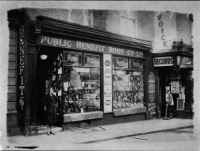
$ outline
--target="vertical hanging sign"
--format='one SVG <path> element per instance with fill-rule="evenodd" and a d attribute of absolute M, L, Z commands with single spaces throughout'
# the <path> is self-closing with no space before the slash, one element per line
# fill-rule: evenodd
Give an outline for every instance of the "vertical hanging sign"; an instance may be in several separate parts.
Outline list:
<path fill-rule="evenodd" d="M 155 118 L 156 116 L 156 110 L 155 95 L 155 76 L 153 72 L 150 72 L 149 75 L 149 100 L 148 107 L 149 117 L 151 118 Z"/>
<path fill-rule="evenodd" d="M 107 113 L 112 112 L 112 62 L 111 55 L 109 54 L 103 54 L 103 65 L 104 73 L 103 71 L 104 77 L 104 100 L 103 104 L 104 108 L 104 113 Z"/>
<path fill-rule="evenodd" d="M 23 110 L 24 109 L 25 95 L 25 84 L 24 80 L 25 74 L 25 46 L 24 33 L 25 35 L 24 25 L 20 25 L 19 34 L 19 44 L 18 61 L 18 78 L 19 76 L 18 82 L 19 80 L 18 85 L 18 89 L 19 95 L 18 93 L 19 97 L 17 98 L 19 98 L 20 110 Z"/>

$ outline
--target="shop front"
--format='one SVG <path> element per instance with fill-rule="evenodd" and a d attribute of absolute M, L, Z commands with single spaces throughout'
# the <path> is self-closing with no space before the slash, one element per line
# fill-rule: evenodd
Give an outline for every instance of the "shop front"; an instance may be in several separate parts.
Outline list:
<path fill-rule="evenodd" d="M 158 90 L 156 95 L 158 106 L 160 112 L 162 117 L 170 116 L 169 111 L 169 109 L 166 116 L 166 102 L 168 94 L 167 95 L 168 91 L 172 94 L 174 105 L 174 110 L 173 117 L 176 118 L 192 118 L 193 116 L 193 112 L 192 108 L 193 102 L 193 79 L 192 75 L 193 69 L 193 56 L 192 52 L 180 50 L 176 51 L 177 50 L 171 50 L 173 51 L 162 53 L 154 53 L 153 56 L 153 63 L 156 70 L 156 86 L 157 90 Z"/>
<path fill-rule="evenodd" d="M 109 37 L 100 37 L 104 35 L 98 35 L 98 37 L 91 40 L 89 36 L 80 37 L 83 35 L 73 33 L 71 37 L 68 33 L 64 36 L 59 34 L 52 34 L 53 31 L 46 30 L 50 24 L 51 19 L 40 15 L 36 22 L 40 24 L 41 32 L 37 36 L 37 64 L 38 62 L 36 80 L 37 101 L 39 105 L 46 92 L 48 94 L 48 88 L 53 87 L 56 91 L 55 95 L 58 97 L 57 114 L 60 118 L 63 129 L 71 128 L 75 124 L 80 126 L 84 124 L 90 126 L 109 124 L 140 120 L 144 120 L 146 116 L 145 86 L 145 70 L 147 70 L 147 56 L 149 49 L 146 45 L 146 50 L 143 48 L 137 48 L 133 45 L 124 44 L 123 39 L 119 39 L 118 44 L 113 41 L 118 39 L 110 37 L 108 41 L 102 40 Z M 45 60 L 41 60 L 40 56 L 44 54 L 49 57 Z M 74 25 L 70 24 L 70 26 L 74 26 L 74 31 L 78 28 Z M 94 35 L 98 31 L 93 31 Z M 38 107 L 42 110 L 42 106 Z"/>
<path fill-rule="evenodd" d="M 23 82 L 24 86 L 23 90 L 24 100 L 19 103 L 19 107 L 24 107 L 18 113 L 21 120 L 21 127 L 25 127 L 25 133 L 30 133 L 35 129 L 32 127 L 44 124 L 44 109 L 42 101 L 52 86 L 55 91 L 55 95 L 58 101 L 56 105 L 58 121 L 55 125 L 61 126 L 63 130 L 70 128 L 74 125 L 83 126 L 81 125 L 93 126 L 118 123 L 142 120 L 146 120 L 147 111 L 148 85 L 147 81 L 148 77 L 148 58 L 152 42 L 143 40 L 130 38 L 82 26 L 43 16 L 38 16 L 34 22 L 34 26 L 25 26 L 24 31 L 29 34 L 24 36 L 25 42 L 23 42 L 26 52 L 24 52 L 23 75 L 24 79 L 20 78 Z M 23 72 L 19 70 L 19 74 Z M 29 24 L 27 20 L 26 24 Z M 20 70 L 20 64 L 18 64 Z"/>

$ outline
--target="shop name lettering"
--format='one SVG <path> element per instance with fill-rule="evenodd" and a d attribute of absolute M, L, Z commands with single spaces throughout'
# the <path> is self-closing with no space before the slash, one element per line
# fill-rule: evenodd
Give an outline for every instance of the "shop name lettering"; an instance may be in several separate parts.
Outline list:
<path fill-rule="evenodd" d="M 121 55 L 130 56 L 143 57 L 143 52 L 135 51 L 124 49 L 116 48 L 108 46 L 99 45 L 95 44 L 82 42 L 78 41 L 74 41 L 70 40 L 56 38 L 44 36 L 41 36 L 39 40 L 39 43 L 45 45 L 49 45 L 57 47 L 71 48 L 74 49 L 84 50 L 95 51 L 108 53 Z"/>
<path fill-rule="evenodd" d="M 161 65 L 173 65 L 173 58 L 169 57 L 171 58 L 154 58 L 154 64 L 155 66 L 158 65 L 156 66 Z"/>
<path fill-rule="evenodd" d="M 19 101 L 21 108 L 22 109 L 23 109 L 24 103 L 24 91 L 25 89 L 24 80 L 25 70 L 24 72 L 25 68 L 25 55 L 24 42 L 25 44 L 24 39 L 24 25 L 22 25 L 20 26 L 19 37 L 19 93 L 20 91 L 19 96 Z"/>
<path fill-rule="evenodd" d="M 159 19 L 158 26 L 159 26 L 161 30 L 161 35 L 162 33 L 161 38 L 162 42 L 163 40 L 163 46 L 167 46 L 167 41 L 165 41 L 165 37 L 163 25 L 164 25 L 163 22 L 162 20 L 161 22 L 161 16 L 162 18 L 161 14 L 159 15 L 158 16 L 158 21 Z"/>

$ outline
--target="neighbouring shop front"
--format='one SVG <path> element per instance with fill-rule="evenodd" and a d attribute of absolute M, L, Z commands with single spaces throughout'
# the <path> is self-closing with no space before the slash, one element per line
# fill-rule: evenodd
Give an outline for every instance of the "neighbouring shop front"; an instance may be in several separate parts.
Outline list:
<path fill-rule="evenodd" d="M 193 75 L 192 77 L 193 71 L 193 54 L 190 48 L 185 47 L 182 41 L 177 43 L 175 40 L 171 51 L 163 53 L 154 53 L 153 56 L 153 64 L 155 68 L 156 78 L 156 84 L 157 92 L 156 92 L 158 107 L 162 118 L 166 116 L 166 97 L 167 91 L 170 91 L 173 97 L 174 105 L 174 113 L 173 117 L 176 118 L 193 118 L 193 108 L 192 110 L 193 102 Z M 169 118 L 169 114 L 168 112 L 168 116 Z"/>
<path fill-rule="evenodd" d="M 38 16 L 34 22 L 34 26 L 29 26 L 23 25 L 24 33 L 23 49 L 19 44 L 18 54 L 19 62 L 18 66 L 19 80 L 19 85 L 23 83 L 23 87 L 19 87 L 18 101 L 19 111 L 18 110 L 20 126 L 25 128 L 26 134 L 33 130 L 31 127 L 37 126 L 43 123 L 44 113 L 42 101 L 44 97 L 48 92 L 49 88 L 52 87 L 56 90 L 55 94 L 58 100 L 57 107 L 58 126 L 62 126 L 63 130 L 69 128 L 75 124 L 80 126 L 84 124 L 90 126 L 109 124 L 141 120 L 145 120 L 148 113 L 147 109 L 148 87 L 148 58 L 152 42 L 143 40 L 130 38 L 105 32 L 82 26 L 43 16 Z M 26 24 L 31 24 L 26 21 Z"/>

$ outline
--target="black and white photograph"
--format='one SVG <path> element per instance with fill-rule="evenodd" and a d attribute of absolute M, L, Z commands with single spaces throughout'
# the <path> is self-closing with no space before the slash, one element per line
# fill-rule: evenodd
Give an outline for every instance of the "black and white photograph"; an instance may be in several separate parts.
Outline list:
<path fill-rule="evenodd" d="M 0 80 L 0 150 L 147 150 L 174 150 L 193 151 L 200 150 L 200 91 L 199 66 L 200 48 L 199 44 L 200 26 L 200 1 L 0 1 L 0 62 L 1 67 Z"/>

